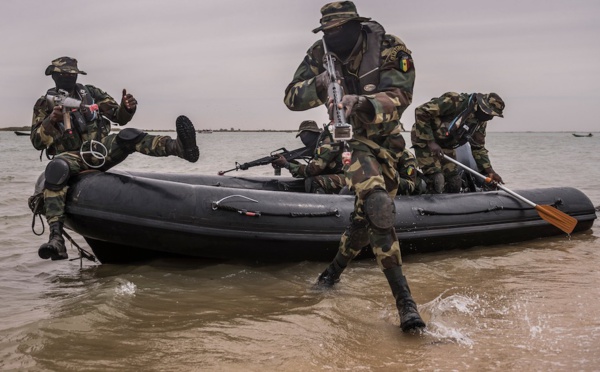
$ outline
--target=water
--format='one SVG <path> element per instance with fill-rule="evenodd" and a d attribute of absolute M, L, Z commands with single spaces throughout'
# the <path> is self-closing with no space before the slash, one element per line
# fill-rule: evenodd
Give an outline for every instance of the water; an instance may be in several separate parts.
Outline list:
<path fill-rule="evenodd" d="M 31 216 L 26 201 L 47 161 L 40 162 L 27 137 L 17 137 L 11 132 L 0 132 L 0 184 L 5 193 L 0 203 L 0 299 L 0 370 L 133 370 L 168 371 L 197 370 L 260 371 L 354 370 L 369 371 L 412 370 L 473 370 L 596 371 L 600 369 L 600 293 L 598 221 L 590 231 L 570 237 L 560 236 L 521 243 L 405 257 L 404 269 L 421 312 L 429 327 L 423 335 L 404 335 L 398 328 L 399 320 L 388 285 L 373 260 L 354 261 L 334 290 L 325 292 L 313 291 L 311 285 L 327 263 L 304 262 L 269 265 L 249 262 L 165 259 L 138 265 L 101 265 L 85 262 L 80 270 L 78 261 L 51 262 L 38 259 L 36 248 L 48 238 L 31 234 Z M 512 190 L 535 187 L 574 186 L 586 193 L 595 205 L 600 205 L 599 134 L 591 138 L 576 138 L 567 133 L 491 133 L 487 138 L 493 164 Z M 215 173 L 234 167 L 234 161 L 250 161 L 282 146 L 292 149 L 302 146 L 292 133 L 215 133 L 198 135 L 202 158 L 195 165 L 176 158 L 151 158 L 134 154 L 117 168 L 124 170 Z M 257 167 L 242 173 L 255 175 L 272 175 L 270 167 Z M 78 242 L 87 248 L 82 238 L 73 233 Z"/>

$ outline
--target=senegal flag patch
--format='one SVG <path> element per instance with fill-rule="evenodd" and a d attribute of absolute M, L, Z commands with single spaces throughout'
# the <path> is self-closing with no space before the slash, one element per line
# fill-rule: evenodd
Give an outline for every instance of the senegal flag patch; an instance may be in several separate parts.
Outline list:
<path fill-rule="evenodd" d="M 407 170 L 407 172 L 408 176 L 412 176 L 412 175 L 414 172 L 414 167 L 410 166 L 409 166 Z"/>
<path fill-rule="evenodd" d="M 413 62 L 411 57 L 406 55 L 404 55 L 400 58 L 399 59 L 399 67 L 402 72 L 408 72 L 413 66 Z"/>

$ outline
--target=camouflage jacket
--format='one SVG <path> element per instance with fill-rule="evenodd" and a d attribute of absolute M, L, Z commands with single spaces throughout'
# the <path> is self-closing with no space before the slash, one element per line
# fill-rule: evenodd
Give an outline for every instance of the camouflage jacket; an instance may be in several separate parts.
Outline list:
<path fill-rule="evenodd" d="M 342 166 L 342 147 L 340 143 L 335 143 L 333 144 L 324 144 L 317 148 L 313 157 L 308 164 L 300 164 L 296 162 L 290 162 L 290 166 L 289 170 L 293 177 L 300 178 L 306 178 L 323 174 L 336 174 L 343 173 Z"/>
<path fill-rule="evenodd" d="M 485 143 L 487 122 L 479 122 L 475 117 L 474 112 L 468 113 L 464 111 L 468 109 L 470 94 L 464 93 L 447 92 L 440 97 L 431 99 L 430 101 L 416 108 L 415 113 L 415 123 L 413 126 L 411 134 L 413 145 L 421 146 L 425 146 L 428 141 L 434 141 L 439 144 L 442 148 L 449 149 L 456 147 L 463 142 L 470 142 L 472 153 L 479 168 L 484 169 L 491 168 L 488 151 L 485 147 Z M 449 130 L 451 123 L 462 114 L 466 114 L 462 121 L 461 126 L 470 128 L 469 132 L 459 136 L 453 136 L 456 126 Z"/>
<path fill-rule="evenodd" d="M 33 115 L 30 140 L 37 150 L 47 150 L 49 154 L 54 155 L 69 151 L 78 151 L 82 143 L 91 139 L 100 140 L 108 135 L 110 131 L 110 124 L 109 120 L 121 125 L 127 124 L 132 118 L 134 114 L 127 111 L 124 106 L 118 104 L 112 97 L 102 90 L 90 85 L 77 84 L 77 87 L 70 97 L 81 100 L 88 104 L 96 103 L 99 108 L 99 115 L 93 115 L 83 110 L 79 110 L 84 120 L 84 125 L 76 125 L 75 111 L 71 115 L 73 131 L 73 137 L 64 136 L 65 131 L 63 123 L 51 124 L 50 115 L 52 111 L 52 106 L 47 100 L 45 95 L 38 99 L 33 109 Z M 55 94 L 55 88 L 48 90 L 48 94 Z"/>
<path fill-rule="evenodd" d="M 374 48 L 368 49 L 371 31 L 368 22 L 363 24 L 363 33 L 356 47 L 347 60 L 342 63 L 338 62 L 336 68 L 340 73 L 338 77 L 342 79 L 342 84 L 345 94 L 364 95 L 374 107 L 374 113 L 372 117 L 360 112 L 350 117 L 355 136 L 365 137 L 372 140 L 381 145 L 385 136 L 401 131 L 399 120 L 403 112 L 412 102 L 413 89 L 415 78 L 415 71 L 410 51 L 400 39 L 392 35 L 382 33 L 379 51 Z M 318 40 L 309 48 L 305 57 L 295 72 L 292 82 L 286 87 L 284 102 L 289 109 L 295 111 L 302 111 L 326 104 L 327 100 L 327 91 L 317 92 L 316 81 L 315 77 L 325 71 L 323 60 L 324 53 L 322 40 Z M 374 60 L 372 53 L 378 53 L 376 60 L 380 63 L 375 72 L 360 74 L 365 69 L 362 65 Z M 367 82 L 373 77 L 365 76 L 377 74 L 376 84 Z"/>
<path fill-rule="evenodd" d="M 401 180 L 399 189 L 398 194 L 406 195 L 410 195 L 414 193 L 417 183 L 417 169 L 416 160 L 414 156 L 408 149 L 404 149 L 398 156 L 397 169 Z"/>

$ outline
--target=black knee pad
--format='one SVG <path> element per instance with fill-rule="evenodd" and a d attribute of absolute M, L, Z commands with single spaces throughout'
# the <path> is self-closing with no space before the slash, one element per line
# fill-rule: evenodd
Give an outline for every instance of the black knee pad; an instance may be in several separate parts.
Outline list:
<path fill-rule="evenodd" d="M 368 194 L 364 202 L 364 208 L 366 217 L 372 228 L 385 231 L 393 228 L 395 220 L 395 205 L 393 200 L 385 190 L 377 189 Z"/>
<path fill-rule="evenodd" d="M 135 145 L 144 139 L 143 138 L 148 134 L 139 129 L 135 128 L 127 128 L 122 130 L 117 134 L 116 141 L 126 152 L 131 153 L 135 152 Z"/>
<path fill-rule="evenodd" d="M 70 171 L 68 162 L 66 160 L 58 158 L 59 159 L 54 159 L 49 162 L 45 170 L 44 176 L 45 176 L 44 188 L 50 190 L 54 191 L 58 191 L 62 189 L 67 183 L 70 177 Z"/>

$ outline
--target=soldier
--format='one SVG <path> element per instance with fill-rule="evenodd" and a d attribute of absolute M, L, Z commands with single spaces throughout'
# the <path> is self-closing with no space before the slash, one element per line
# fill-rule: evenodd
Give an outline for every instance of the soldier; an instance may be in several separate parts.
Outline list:
<path fill-rule="evenodd" d="M 107 170 L 123 161 L 130 153 L 137 152 L 152 156 L 177 156 L 191 162 L 196 162 L 199 157 L 199 150 L 196 144 L 195 130 L 190 120 L 184 116 L 179 116 L 176 121 L 177 139 L 166 136 L 151 135 L 138 129 L 130 128 L 124 129 L 116 134 L 109 134 L 112 121 L 120 125 L 125 125 L 132 119 L 137 107 L 137 100 L 124 89 L 120 105 L 104 91 L 92 85 L 84 85 L 77 83 L 78 74 L 87 75 L 84 71 L 78 69 L 77 60 L 69 57 L 61 57 L 56 59 L 46 68 L 45 75 L 51 75 L 56 87 L 48 90 L 46 95 L 53 96 L 61 94 L 83 102 L 81 107 L 67 110 L 64 115 L 62 106 L 54 104 L 44 96 L 37 100 L 33 110 L 33 117 L 30 139 L 35 149 L 44 151 L 53 157 L 45 169 L 45 181 L 43 193 L 45 213 L 50 229 L 49 241 L 41 246 L 37 252 L 42 259 L 60 260 L 68 258 L 63 237 L 63 227 L 66 197 L 69 179 L 83 171 L 91 169 Z M 93 105 L 97 105 L 98 110 L 93 112 Z"/>
<path fill-rule="evenodd" d="M 307 192 L 323 194 L 337 194 L 346 184 L 345 178 L 343 174 L 342 153 L 342 148 L 339 143 L 332 143 L 331 135 L 327 129 L 322 133 L 315 121 L 307 120 L 301 123 L 296 137 L 301 136 L 301 138 L 305 136 L 309 133 L 319 133 L 320 142 L 318 144 L 312 159 L 306 164 L 301 164 L 295 161 L 289 162 L 281 155 L 273 162 L 273 166 L 275 166 L 288 169 L 293 177 L 306 179 L 305 185 Z"/>
<path fill-rule="evenodd" d="M 411 133 L 411 138 L 418 164 L 424 174 L 427 181 L 429 193 L 457 193 L 461 191 L 462 185 L 462 179 L 455 164 L 443 159 L 444 154 L 456 160 L 456 148 L 467 143 L 471 146 L 472 154 L 479 170 L 487 174 L 494 182 L 503 183 L 502 177 L 493 170 L 485 144 L 487 122 L 491 120 L 496 116 L 503 117 L 502 113 L 505 105 L 502 99 L 495 93 L 484 94 L 480 93 L 462 93 L 448 92 L 416 108 L 415 113 L 415 121 Z"/>
<path fill-rule="evenodd" d="M 328 3 L 321 8 L 320 26 L 313 30 L 314 34 L 323 30 L 324 36 L 310 47 L 286 89 L 284 101 L 288 108 L 295 111 L 301 111 L 324 105 L 329 107 L 328 84 L 330 80 L 323 62 L 324 52 L 323 42 L 336 61 L 337 78 L 341 79 L 344 95 L 339 106 L 344 108 L 355 135 L 348 143 L 352 152 L 350 164 L 345 167 L 346 182 L 355 195 L 355 206 L 349 226 L 342 235 L 338 252 L 333 261 L 318 278 L 318 286 L 333 286 L 339 279 L 342 272 L 362 248 L 370 244 L 379 265 L 388 280 L 398 308 L 402 331 L 411 331 L 425 326 L 418 312 L 402 270 L 402 263 L 399 242 L 394 229 L 395 211 L 394 197 L 400 184 L 396 166 L 398 158 L 390 143 L 401 131 L 400 116 L 412 101 L 415 72 L 410 51 L 398 37 L 387 34 L 380 24 L 358 15 L 355 5 L 350 1 Z"/>

